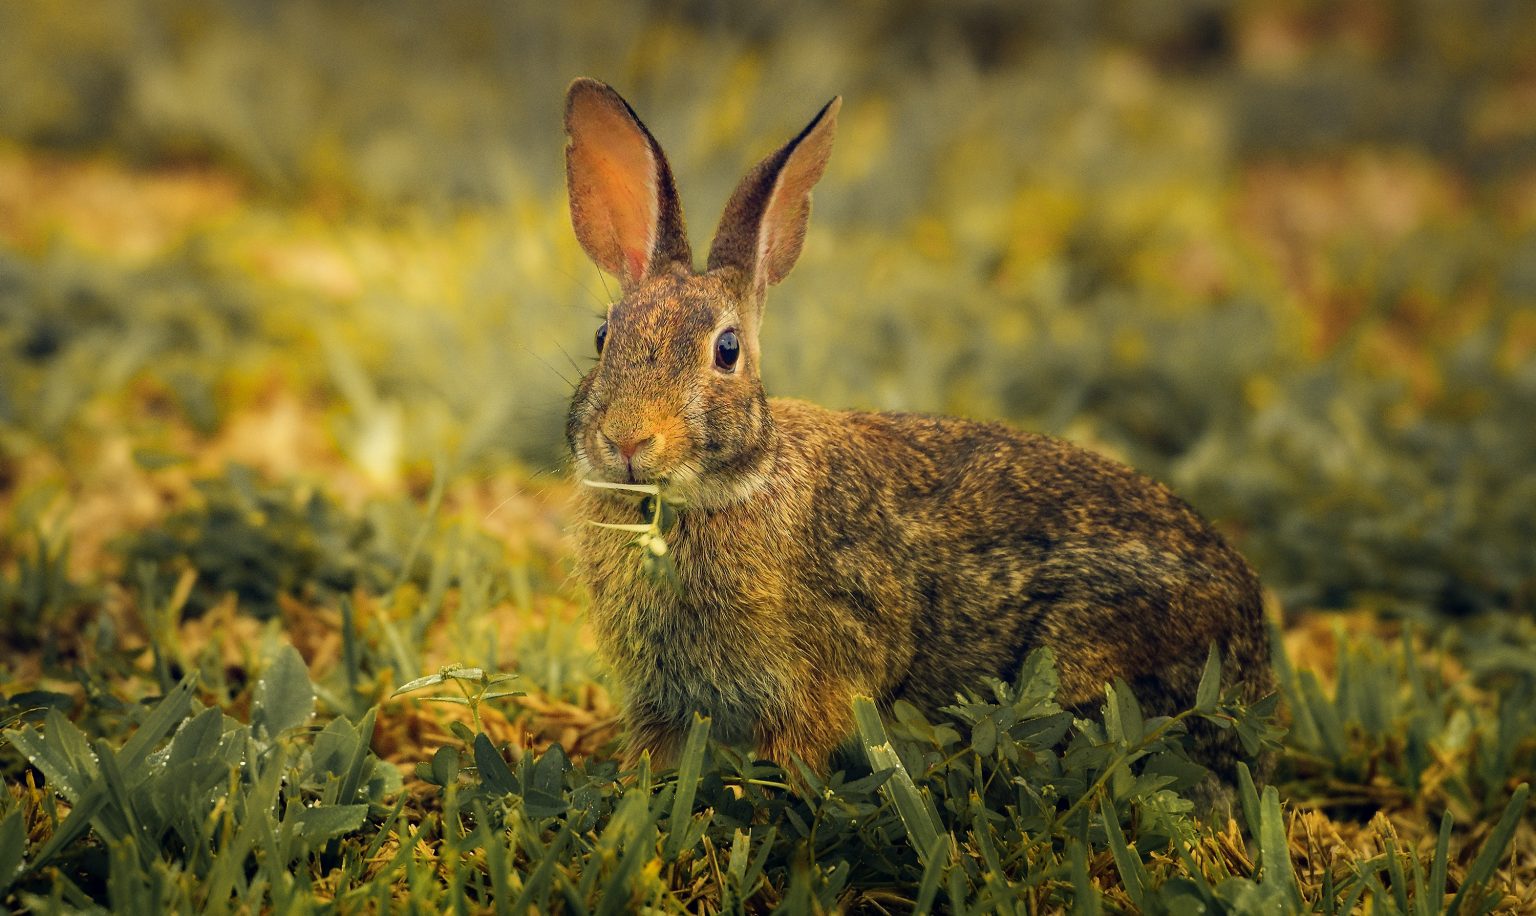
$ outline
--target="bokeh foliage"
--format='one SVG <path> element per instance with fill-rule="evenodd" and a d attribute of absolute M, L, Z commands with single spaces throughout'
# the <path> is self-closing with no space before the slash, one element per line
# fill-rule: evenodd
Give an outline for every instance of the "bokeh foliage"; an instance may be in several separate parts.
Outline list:
<path fill-rule="evenodd" d="M 852 4 L 703 2 L 599 3 L 24 0 L 0 5 L 0 638 L 1 870 L 51 857 L 5 892 L 8 905 L 222 908 L 229 887 L 275 908 L 479 904 L 745 909 L 968 907 L 1227 909 L 1519 910 L 1536 902 L 1535 822 L 1516 789 L 1536 765 L 1536 422 L 1536 7 L 1511 1 L 1156 0 Z M 811 803 L 775 789 L 788 775 L 701 741 L 680 772 L 615 783 L 613 688 L 590 659 L 561 530 L 563 405 L 614 287 L 581 256 L 566 220 L 558 113 L 566 83 L 580 73 L 609 80 L 632 101 L 669 152 L 699 248 L 742 171 L 837 92 L 847 103 L 800 265 L 771 296 L 763 353 L 769 390 L 836 405 L 965 413 L 1066 435 L 1165 478 L 1233 537 L 1278 595 L 1287 626 L 1281 671 L 1290 724 L 1273 792 L 1246 797 L 1231 828 L 1188 821 L 1177 736 L 1131 762 L 1145 729 L 1123 691 L 1057 748 L 1042 674 L 929 720 L 899 710 L 891 746 L 954 852 L 942 867 L 905 816 L 922 807 L 858 757 Z M 393 688 L 449 663 L 517 673 L 528 694 L 464 711 L 403 704 Z M 261 731 L 275 708 L 310 710 L 314 696 L 327 724 Z M 171 797 L 192 776 L 214 814 Z M 201 769 L 186 767 L 187 741 L 220 749 Z"/>
<path fill-rule="evenodd" d="M 280 352 L 306 383 L 325 387 L 353 457 L 381 475 L 447 455 L 482 466 L 514 455 L 548 468 L 558 462 L 561 403 L 612 287 L 577 252 L 564 221 L 558 105 L 571 74 L 594 73 L 622 87 L 669 149 L 701 247 L 714 212 L 746 165 L 837 91 L 848 96 L 847 115 L 801 266 L 773 299 L 764 368 L 772 390 L 840 405 L 945 411 L 997 417 L 1091 441 L 1166 479 L 1235 531 L 1271 583 L 1293 602 L 1344 604 L 1367 593 L 1451 611 L 1531 605 L 1536 385 L 1536 200 L 1528 61 L 1536 57 L 1532 10 L 1518 3 L 1126 3 L 821 5 L 455 3 L 440 11 L 409 4 L 203 3 L 9 4 L 1 14 L 0 137 L 11 138 L 0 332 L 9 350 L 0 418 L 51 438 L 90 394 L 149 374 L 199 426 L 215 424 L 234 351 Z M 73 187 L 22 149 L 109 155 L 158 175 L 122 213 L 102 188 Z M 38 193 L 74 212 L 35 211 Z"/>

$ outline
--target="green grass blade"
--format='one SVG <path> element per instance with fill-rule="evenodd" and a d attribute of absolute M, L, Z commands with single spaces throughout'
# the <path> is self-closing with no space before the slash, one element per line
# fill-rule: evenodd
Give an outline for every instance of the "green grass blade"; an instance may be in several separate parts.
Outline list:
<path fill-rule="evenodd" d="M 1343 761 L 1347 755 L 1347 743 L 1343 724 L 1336 706 L 1325 695 L 1315 674 L 1307 669 L 1298 673 L 1302 697 L 1317 727 L 1321 748 L 1332 761 Z"/>
<path fill-rule="evenodd" d="M 1068 843 L 1070 855 L 1070 872 L 1073 891 L 1073 901 L 1072 912 L 1081 916 L 1097 916 L 1101 911 L 1101 901 L 1099 891 L 1093 884 L 1089 875 L 1087 863 L 1087 845 L 1081 841 L 1073 840 Z"/>
<path fill-rule="evenodd" d="M 1380 830 L 1385 854 L 1387 871 L 1391 880 L 1391 894 L 1398 911 L 1405 914 L 1409 911 L 1408 888 L 1407 876 L 1403 868 L 1397 844 L 1390 828 L 1386 827 Z"/>
<path fill-rule="evenodd" d="M 672 801 L 667 837 L 662 855 L 666 861 L 674 861 L 684 851 L 683 844 L 691 832 L 687 829 L 691 821 L 692 809 L 700 778 L 710 729 L 710 718 L 696 716 L 685 742 L 679 762 L 676 791 Z"/>
<path fill-rule="evenodd" d="M 734 831 L 732 844 L 728 859 L 727 874 L 736 880 L 739 885 L 745 874 L 750 850 L 750 836 L 747 830 L 738 829 Z"/>
<path fill-rule="evenodd" d="M 4 892 L 23 867 L 27 837 L 22 809 L 18 808 L 11 811 L 0 823 L 0 892 Z"/>
<path fill-rule="evenodd" d="M 1287 699 L 1292 715 L 1292 731 L 1298 743 L 1304 747 L 1318 747 L 1321 743 L 1320 731 L 1311 714 L 1310 708 L 1304 697 L 1297 672 L 1285 648 L 1282 630 L 1272 621 L 1267 626 L 1272 647 L 1271 660 L 1281 688 Z"/>
<path fill-rule="evenodd" d="M 183 678 L 155 708 L 136 732 L 124 745 L 117 755 L 119 765 L 125 774 L 131 778 L 136 777 L 138 766 L 158 742 L 172 731 L 175 725 L 183 719 L 189 710 L 191 699 L 197 680 L 195 671 Z"/>
<path fill-rule="evenodd" d="M 1100 796 L 1099 805 L 1105 828 L 1107 842 L 1127 894 L 1138 908 L 1145 911 L 1147 906 L 1145 890 L 1150 880 L 1137 854 L 1130 849 L 1122 830 L 1113 804 L 1108 802 L 1104 796 Z"/>
<path fill-rule="evenodd" d="M 1265 786 L 1260 805 L 1260 830 L 1258 835 L 1262 873 L 1260 883 L 1280 887 L 1291 902 L 1294 910 L 1301 910 L 1303 902 L 1291 858 L 1278 792 L 1274 786 Z"/>
<path fill-rule="evenodd" d="M 778 831 L 777 826 L 769 826 L 763 837 L 757 853 L 753 857 L 751 862 L 742 878 L 740 889 L 744 898 L 752 893 L 765 870 L 769 856 L 773 849 Z"/>
<path fill-rule="evenodd" d="M 1449 844 L 1454 822 L 1451 812 L 1447 810 L 1442 817 L 1433 860 L 1432 860 L 1426 897 L 1428 901 L 1432 901 L 1432 911 L 1437 913 L 1444 902 L 1447 885 L 1449 857 Z"/>
<path fill-rule="evenodd" d="M 1238 795 L 1241 811 L 1250 836 L 1256 839 L 1259 837 L 1261 824 L 1259 795 L 1250 770 L 1245 762 L 1239 760 L 1236 766 Z"/>
<path fill-rule="evenodd" d="M 1471 866 L 1463 883 L 1446 910 L 1448 916 L 1455 916 L 1469 891 L 1481 892 L 1483 886 L 1491 876 L 1496 865 L 1502 858 L 1524 813 L 1529 793 L 1529 783 L 1521 783 L 1516 789 L 1499 821 Z"/>
<path fill-rule="evenodd" d="M 549 846 L 544 849 L 537 865 L 529 876 L 520 893 L 510 909 L 515 913 L 528 913 L 533 907 L 539 912 L 547 912 L 547 905 L 555 870 L 561 861 L 565 847 L 573 835 L 573 821 L 567 818 L 563 823 L 561 829 Z"/>
<path fill-rule="evenodd" d="M 943 834 L 937 811 L 931 800 L 921 795 L 890 742 L 874 702 L 869 697 L 856 697 L 853 704 L 855 719 L 871 766 L 875 771 L 894 770 L 893 777 L 884 783 L 879 790 L 892 802 L 921 861 L 926 866 L 926 857 Z"/>
<path fill-rule="evenodd" d="M 913 911 L 918 916 L 932 912 L 935 900 L 942 880 L 949 863 L 947 851 L 951 839 L 946 835 L 940 835 L 926 857 L 926 863 L 919 883 Z"/>

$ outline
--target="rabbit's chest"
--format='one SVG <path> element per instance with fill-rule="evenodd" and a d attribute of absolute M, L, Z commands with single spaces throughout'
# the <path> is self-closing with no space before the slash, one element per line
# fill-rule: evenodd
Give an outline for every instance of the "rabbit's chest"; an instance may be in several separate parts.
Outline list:
<path fill-rule="evenodd" d="M 749 742 L 759 722 L 778 717 L 787 703 L 794 672 L 801 667 L 791 653 L 793 643 L 777 623 L 784 618 L 772 595 L 755 586 L 753 579 L 731 574 L 711 546 L 680 537 L 671 540 L 677 577 L 675 588 L 647 571 L 636 554 L 588 556 L 587 574 L 593 598 L 592 621 L 599 644 L 625 684 L 629 708 L 654 720 L 686 728 L 695 712 L 711 717 L 713 734 L 729 742 Z"/>
<path fill-rule="evenodd" d="M 608 625 L 599 628 L 598 635 L 625 682 L 631 708 L 644 710 L 647 717 L 686 728 L 695 712 L 711 717 L 714 734 L 730 743 L 751 741 L 757 723 L 772 716 L 786 703 L 787 685 L 783 665 L 777 663 L 755 634 L 746 629 L 734 609 L 693 604 L 675 596 L 652 594 L 607 613 Z"/>

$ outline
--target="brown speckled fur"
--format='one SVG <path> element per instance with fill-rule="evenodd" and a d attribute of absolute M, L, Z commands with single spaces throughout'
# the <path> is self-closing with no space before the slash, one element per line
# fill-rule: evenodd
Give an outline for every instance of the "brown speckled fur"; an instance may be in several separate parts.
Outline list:
<path fill-rule="evenodd" d="M 623 684 L 631 753 L 648 750 L 663 763 L 671 759 L 697 710 L 713 717 L 714 734 L 786 764 L 791 753 L 819 768 L 851 731 L 850 700 L 858 693 L 935 708 L 984 675 L 1011 678 L 1030 649 L 1047 644 L 1056 652 L 1065 706 L 1091 706 L 1111 678 L 1124 677 L 1151 712 L 1170 712 L 1192 702 L 1209 643 L 1221 645 L 1227 678 L 1254 699 L 1273 691 L 1259 587 L 1252 569 L 1192 509 L 1162 485 L 1105 457 L 1056 439 L 964 419 L 829 410 L 803 401 L 765 398 L 758 374 L 758 322 L 765 287 L 784 275 L 799 250 L 813 184 L 825 164 L 837 115 L 835 99 L 805 131 L 754 169 L 728 205 L 705 273 L 655 253 L 687 251 L 664 227 L 649 238 L 619 238 L 593 258 L 654 265 L 609 310 L 606 349 L 574 394 L 566 432 L 579 476 L 655 483 L 684 506 L 668 539 L 682 588 L 676 592 L 644 576 L 628 534 L 584 525 L 578 528 L 580 572 L 592 595 L 591 617 L 601 650 Z M 610 88 L 580 79 L 572 87 L 566 126 L 573 147 L 613 142 L 650 144 L 664 177 L 634 175 L 634 187 L 661 197 L 653 209 L 681 231 L 681 213 L 661 151 L 637 120 L 631 138 L 588 132 L 580 105 L 629 110 Z M 639 522 L 636 500 L 584 489 L 576 506 L 581 521 Z M 1229 732 L 1197 731 L 1203 760 L 1227 778 L 1236 748 Z M 741 361 L 728 372 L 715 365 L 714 341 L 728 327 L 741 336 Z M 606 202 L 577 195 L 573 176 L 573 218 L 586 245 L 581 223 Z"/>

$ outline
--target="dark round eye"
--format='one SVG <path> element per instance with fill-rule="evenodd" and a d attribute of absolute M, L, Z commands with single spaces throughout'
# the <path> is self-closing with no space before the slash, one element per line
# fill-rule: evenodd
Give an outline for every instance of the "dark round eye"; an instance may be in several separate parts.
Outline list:
<path fill-rule="evenodd" d="M 598 328 L 595 335 L 595 345 L 597 353 L 600 355 L 604 348 L 608 330 L 608 322 L 605 320 Z"/>
<path fill-rule="evenodd" d="M 718 336 L 715 345 L 715 363 L 718 369 L 731 370 L 736 364 L 740 355 L 740 345 L 735 329 L 727 329 Z"/>

